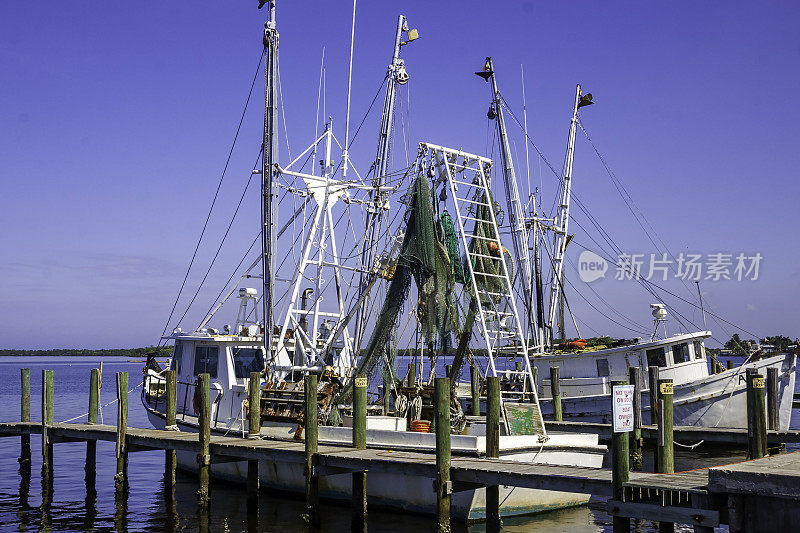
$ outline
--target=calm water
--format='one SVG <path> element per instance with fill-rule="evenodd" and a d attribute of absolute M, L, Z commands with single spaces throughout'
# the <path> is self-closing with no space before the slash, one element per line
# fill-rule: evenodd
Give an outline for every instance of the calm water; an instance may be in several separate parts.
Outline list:
<path fill-rule="evenodd" d="M 29 480 L 18 473 L 19 438 L 0 438 L 0 531 L 190 531 L 198 528 L 196 509 L 196 479 L 179 471 L 175 500 L 167 500 L 163 480 L 164 453 L 160 451 L 130 453 L 129 458 L 130 493 L 126 502 L 115 502 L 113 477 L 115 472 L 114 443 L 98 441 L 96 497 L 87 492 L 84 481 L 85 443 L 61 443 L 55 446 L 53 499 L 50 507 L 42 506 L 40 439 L 33 435 L 31 441 L 33 461 Z M 37 359 L 3 358 L 0 362 L 0 421 L 16 421 L 19 416 L 20 390 L 19 369 L 24 366 L 31 368 L 31 415 L 33 420 L 41 420 L 41 369 L 46 368 L 55 370 L 55 421 L 62 422 L 85 413 L 88 406 L 88 386 L 90 369 L 99 366 L 99 359 L 54 357 Z M 211 531 L 241 531 L 286 532 L 304 531 L 300 517 L 303 509 L 302 500 L 262 492 L 257 527 L 247 519 L 244 491 L 241 486 L 212 482 Z M 611 518 L 604 512 L 605 501 L 593 500 L 588 507 L 559 511 L 523 519 L 506 519 L 504 531 L 570 531 L 574 533 L 611 531 Z M 432 518 L 370 510 L 369 530 L 373 532 L 403 531 L 430 532 L 435 524 Z M 700 448 L 690 455 L 676 448 L 676 469 L 681 470 L 745 459 L 745 453 Z M 101 405 L 114 400 L 114 371 L 129 371 L 131 387 L 139 383 L 142 363 L 111 357 L 103 358 L 104 374 Z M 323 531 L 349 531 L 349 506 L 322 504 Z M 149 427 L 145 412 L 139 401 L 139 387 L 129 395 L 129 427 Z M 115 424 L 116 406 L 112 403 L 102 410 L 104 423 Z M 482 532 L 483 527 L 454 524 L 454 531 Z M 639 524 L 637 531 L 656 531 L 650 523 Z"/>

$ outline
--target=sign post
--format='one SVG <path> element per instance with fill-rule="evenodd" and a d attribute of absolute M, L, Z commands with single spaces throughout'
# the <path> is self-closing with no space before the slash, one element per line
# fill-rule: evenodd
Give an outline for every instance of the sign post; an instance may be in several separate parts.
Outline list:
<path fill-rule="evenodd" d="M 613 422 L 612 445 L 612 476 L 613 500 L 617 502 L 624 502 L 623 491 L 623 484 L 629 480 L 629 433 L 634 429 L 634 411 L 633 407 L 634 385 L 629 385 L 624 381 L 612 381 L 612 412 Z M 630 531 L 630 519 L 625 517 L 613 515 L 613 532 Z"/>
<path fill-rule="evenodd" d="M 633 431 L 634 427 L 634 408 L 633 406 L 635 387 L 634 385 L 615 385 L 613 388 L 613 406 L 612 410 L 613 418 L 613 431 L 616 433 Z"/>

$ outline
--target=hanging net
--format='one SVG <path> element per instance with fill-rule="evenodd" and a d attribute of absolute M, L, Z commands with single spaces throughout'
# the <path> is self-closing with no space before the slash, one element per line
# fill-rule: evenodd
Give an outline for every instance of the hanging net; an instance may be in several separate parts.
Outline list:
<path fill-rule="evenodd" d="M 454 281 L 453 269 L 447 249 L 437 236 L 436 225 L 431 198 L 430 185 L 424 171 L 420 172 L 410 190 L 409 208 L 406 214 L 406 230 L 393 277 L 389 285 L 383 305 L 369 340 L 358 363 L 355 375 L 369 375 L 380 361 L 408 294 L 412 277 L 418 289 L 417 318 L 422 336 L 429 342 L 455 330 L 457 319 L 456 310 L 452 303 L 452 293 Z M 350 401 L 352 393 L 351 379 L 334 402 L 339 403 Z"/>

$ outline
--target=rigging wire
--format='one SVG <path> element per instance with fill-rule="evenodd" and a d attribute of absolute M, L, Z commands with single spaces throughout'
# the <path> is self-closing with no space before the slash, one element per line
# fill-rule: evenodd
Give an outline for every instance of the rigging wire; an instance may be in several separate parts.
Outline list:
<path fill-rule="evenodd" d="M 233 151 L 239 136 L 244 119 L 253 91 L 255 84 L 260 72 L 260 69 L 264 56 L 263 50 L 259 57 L 259 60 L 241 116 L 222 172 L 210 207 L 197 242 L 191 259 L 169 315 L 166 321 L 162 332 L 161 337 L 165 335 L 174 314 L 176 308 L 186 284 L 189 275 L 197 255 L 201 243 L 208 225 L 214 207 L 217 199 L 232 156 Z M 157 346 L 161 346 L 163 341 L 160 338 Z"/>
<path fill-rule="evenodd" d="M 195 292 L 185 310 L 175 326 L 177 328 L 181 323 L 188 313 L 202 288 L 216 261 L 230 231 L 243 202 L 247 191 L 252 181 L 254 173 L 250 171 L 250 175 L 231 218 L 224 234 L 208 267 Z M 258 163 L 261 158 L 261 151 L 253 166 L 254 171 L 257 167 Z"/>

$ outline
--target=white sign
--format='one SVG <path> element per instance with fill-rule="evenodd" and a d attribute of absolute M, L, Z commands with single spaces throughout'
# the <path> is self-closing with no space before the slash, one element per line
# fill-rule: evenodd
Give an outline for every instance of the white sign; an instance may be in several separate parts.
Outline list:
<path fill-rule="evenodd" d="M 633 407 L 634 385 L 619 385 L 613 387 L 613 432 L 629 432 L 633 430 L 634 424 L 634 412 Z"/>

